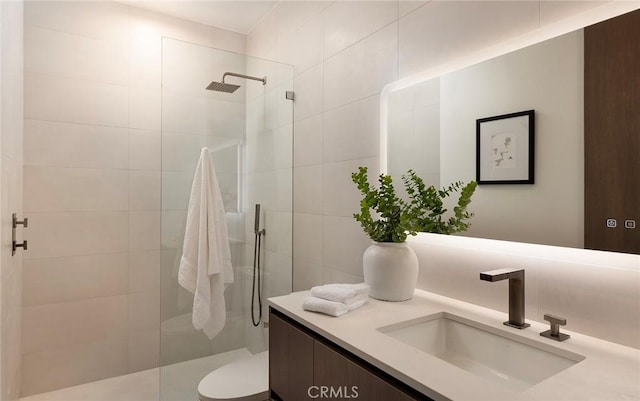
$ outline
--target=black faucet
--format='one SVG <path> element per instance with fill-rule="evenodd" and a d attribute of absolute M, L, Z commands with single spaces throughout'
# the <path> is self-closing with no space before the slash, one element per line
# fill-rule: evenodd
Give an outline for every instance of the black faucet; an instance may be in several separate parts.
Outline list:
<path fill-rule="evenodd" d="M 525 322 L 525 273 L 524 269 L 499 269 L 480 273 L 480 279 L 484 281 L 494 282 L 509 279 L 509 320 L 504 323 L 505 325 L 519 329 L 523 329 L 531 325 Z"/>

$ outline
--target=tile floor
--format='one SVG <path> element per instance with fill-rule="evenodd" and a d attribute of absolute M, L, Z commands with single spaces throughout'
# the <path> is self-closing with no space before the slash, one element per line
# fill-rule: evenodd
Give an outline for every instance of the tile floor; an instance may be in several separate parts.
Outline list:
<path fill-rule="evenodd" d="M 102 380 L 22 398 L 19 401 L 180 401 L 192 401 L 197 400 L 197 386 L 200 380 L 213 370 L 229 362 L 252 355 L 245 347 L 219 354 L 166 366 Z"/>

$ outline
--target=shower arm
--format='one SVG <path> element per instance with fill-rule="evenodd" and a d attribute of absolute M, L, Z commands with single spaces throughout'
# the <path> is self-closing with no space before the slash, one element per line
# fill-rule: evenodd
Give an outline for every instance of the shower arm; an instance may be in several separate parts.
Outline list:
<path fill-rule="evenodd" d="M 223 75 L 222 83 L 225 83 L 225 78 L 228 76 L 232 76 L 247 79 L 259 81 L 261 81 L 265 86 L 267 82 L 267 77 L 260 78 L 246 75 L 229 72 L 225 72 Z"/>

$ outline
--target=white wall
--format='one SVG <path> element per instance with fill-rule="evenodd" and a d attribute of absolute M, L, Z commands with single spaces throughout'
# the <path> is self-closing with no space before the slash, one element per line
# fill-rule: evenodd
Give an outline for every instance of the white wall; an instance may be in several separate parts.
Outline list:
<path fill-rule="evenodd" d="M 23 1 L 13 1 L 0 3 L 0 86 L 2 90 L 0 98 L 0 207 L 1 224 L 0 237 L 1 247 L 0 258 L 0 400 L 15 400 L 20 397 L 21 337 L 21 320 L 23 251 L 19 249 L 15 256 L 11 255 L 12 212 L 22 218 L 22 155 L 23 121 Z M 28 233 L 23 234 L 24 230 L 18 228 L 18 241 L 28 237 Z"/>
<path fill-rule="evenodd" d="M 113 2 L 28 2 L 25 6 L 25 142 L 24 207 L 31 226 L 27 231 L 30 248 L 25 254 L 23 295 L 22 394 L 27 395 L 157 366 L 159 359 L 161 231 L 161 37 L 165 36 L 241 53 L 245 50 L 246 36 L 161 15 Z M 167 146 L 169 154 L 175 147 Z"/>
<path fill-rule="evenodd" d="M 556 22 L 602 4 L 594 2 L 526 1 L 516 2 L 393 2 L 280 2 L 248 36 L 247 49 L 250 54 L 291 63 L 296 67 L 296 97 L 294 140 L 294 289 L 301 290 L 322 282 L 354 282 L 362 280 L 361 255 L 370 242 L 351 216 L 357 210 L 360 197 L 349 177 L 358 166 L 368 166 L 375 175 L 379 164 L 379 94 L 386 84 L 441 64 Z M 430 270 L 428 256 L 423 254 L 420 261 L 423 274 Z M 490 265 L 492 257 L 479 256 L 478 260 Z M 471 256 L 464 263 L 472 267 L 477 261 Z M 585 324 L 605 325 L 594 318 Z M 566 276 L 554 276 L 552 271 L 551 277 L 561 282 Z M 464 275 L 458 270 L 452 270 L 454 284 L 457 273 Z M 597 278 L 591 277 L 590 285 L 597 285 Z M 618 296 L 613 291 L 606 296 Z"/>

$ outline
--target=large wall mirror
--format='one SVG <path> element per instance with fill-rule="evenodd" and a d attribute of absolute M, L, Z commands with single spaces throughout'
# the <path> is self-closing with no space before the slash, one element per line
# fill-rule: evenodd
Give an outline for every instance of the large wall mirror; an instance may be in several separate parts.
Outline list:
<path fill-rule="evenodd" d="M 391 91 L 386 98 L 386 118 L 383 122 L 386 133 L 383 137 L 383 150 L 386 146 L 386 170 L 396 181 L 409 169 L 413 169 L 429 184 L 441 187 L 457 180 L 470 181 L 476 178 L 476 119 L 535 109 L 535 185 L 482 185 L 476 190 L 469 210 L 475 213 L 470 229 L 460 235 L 532 243 L 582 248 L 584 244 L 584 31 L 580 29 L 458 70 Z"/>

